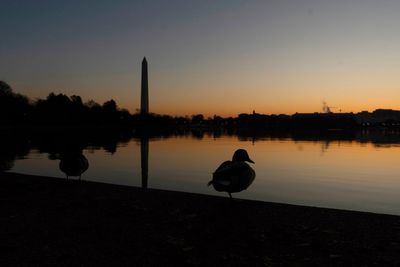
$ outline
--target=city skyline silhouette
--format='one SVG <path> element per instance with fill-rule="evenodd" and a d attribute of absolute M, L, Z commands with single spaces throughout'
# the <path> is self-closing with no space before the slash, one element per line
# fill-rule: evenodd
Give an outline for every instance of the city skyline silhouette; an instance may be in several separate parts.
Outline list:
<path fill-rule="evenodd" d="M 122 107 L 134 113 L 140 106 L 141 68 L 139 63 L 145 54 L 151 63 L 151 112 L 179 116 L 196 114 L 230 116 L 253 111 L 264 114 L 280 114 L 307 113 L 319 111 L 323 100 L 345 112 L 372 111 L 379 108 L 400 109 L 398 87 L 397 60 L 400 56 L 400 38 L 395 27 L 400 21 L 396 10 L 400 9 L 400 3 L 392 1 L 369 2 L 361 1 L 322 3 L 310 0 L 302 1 L 265 1 L 257 2 L 223 1 L 215 6 L 197 2 L 182 3 L 178 1 L 143 3 L 122 1 L 118 4 L 105 3 L 97 5 L 86 3 L 55 3 L 45 0 L 40 3 L 19 3 L 6 0 L 3 7 L 7 12 L 0 20 L 0 29 L 6 37 L 3 41 L 0 79 L 10 84 L 15 91 L 33 99 L 46 97 L 50 92 L 81 96 L 85 100 L 93 100 L 100 103 L 113 99 Z"/>

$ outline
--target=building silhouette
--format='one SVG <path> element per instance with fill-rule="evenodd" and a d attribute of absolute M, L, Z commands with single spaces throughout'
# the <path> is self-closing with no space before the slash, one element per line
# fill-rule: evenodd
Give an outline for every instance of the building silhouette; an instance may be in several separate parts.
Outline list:
<path fill-rule="evenodd" d="M 141 107 L 140 111 L 142 115 L 150 113 L 149 112 L 149 106 L 148 87 L 148 72 L 147 61 L 145 57 L 144 58 L 142 62 L 142 70 L 141 89 Z"/>

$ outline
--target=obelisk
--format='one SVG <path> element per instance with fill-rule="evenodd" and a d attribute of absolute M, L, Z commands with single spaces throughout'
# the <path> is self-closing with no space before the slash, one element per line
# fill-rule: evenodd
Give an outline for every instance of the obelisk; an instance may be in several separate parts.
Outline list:
<path fill-rule="evenodd" d="M 142 115 L 148 114 L 149 110 L 149 106 L 148 87 L 148 72 L 147 61 L 145 57 L 144 58 L 142 62 L 142 70 L 141 89 L 141 110 L 140 110 Z"/>

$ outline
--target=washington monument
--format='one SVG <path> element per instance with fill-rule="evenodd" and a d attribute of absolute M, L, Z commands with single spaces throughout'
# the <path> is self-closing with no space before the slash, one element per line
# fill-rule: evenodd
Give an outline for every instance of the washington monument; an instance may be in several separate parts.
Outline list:
<path fill-rule="evenodd" d="M 144 57 L 143 61 L 142 62 L 142 70 L 141 89 L 141 108 L 140 110 L 141 114 L 148 114 L 149 110 L 149 106 L 148 87 L 148 71 L 146 58 Z"/>

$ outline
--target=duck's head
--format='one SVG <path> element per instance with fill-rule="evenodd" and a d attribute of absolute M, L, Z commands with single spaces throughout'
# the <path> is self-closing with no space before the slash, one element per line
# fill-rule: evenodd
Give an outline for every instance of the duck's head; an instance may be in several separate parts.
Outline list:
<path fill-rule="evenodd" d="M 232 161 L 235 162 L 248 161 L 246 162 L 256 163 L 250 159 L 248 154 L 246 150 L 242 149 L 237 149 L 239 150 L 236 150 L 233 156 Z"/>

